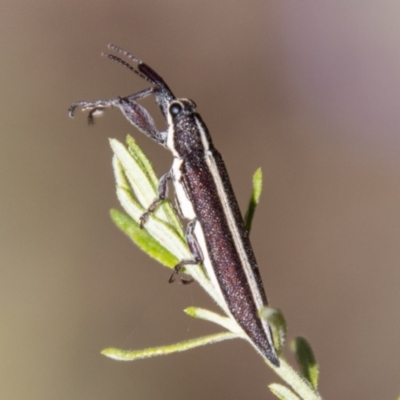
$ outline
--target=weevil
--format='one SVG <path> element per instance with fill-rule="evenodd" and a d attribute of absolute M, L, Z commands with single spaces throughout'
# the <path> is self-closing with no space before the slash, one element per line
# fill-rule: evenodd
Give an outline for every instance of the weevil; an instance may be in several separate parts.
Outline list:
<path fill-rule="evenodd" d="M 162 78 L 149 66 L 132 54 L 114 45 L 109 45 L 110 49 L 125 56 L 136 64 L 136 68 L 119 57 L 112 54 L 103 54 L 108 58 L 125 66 L 152 85 L 148 88 L 130 95 L 109 100 L 101 100 L 93 102 L 80 101 L 71 105 L 69 112 L 71 118 L 77 106 L 89 111 L 89 122 L 93 122 L 93 118 L 97 111 L 113 106 L 119 108 L 130 123 L 153 140 L 171 151 L 174 159 L 170 171 L 161 177 L 157 197 L 141 218 L 141 225 L 145 224 L 147 219 L 157 206 L 167 195 L 167 182 L 172 180 L 179 208 L 183 217 L 189 221 L 186 230 L 186 238 L 193 256 L 193 260 L 182 260 L 175 268 L 176 273 L 186 264 L 202 264 L 209 278 L 218 289 L 230 313 L 240 326 L 255 348 L 273 364 L 279 367 L 279 362 L 273 342 L 272 334 L 268 322 L 259 316 L 260 310 L 267 305 L 267 299 L 259 270 L 249 238 L 223 159 L 214 146 L 210 134 L 193 101 L 183 98 L 177 98 Z M 167 130 L 159 132 L 149 112 L 136 101 L 153 94 L 167 125 Z"/>

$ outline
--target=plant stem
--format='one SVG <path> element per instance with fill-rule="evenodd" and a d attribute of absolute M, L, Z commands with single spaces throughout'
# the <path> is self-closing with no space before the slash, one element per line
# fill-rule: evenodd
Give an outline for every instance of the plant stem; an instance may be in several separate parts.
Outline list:
<path fill-rule="evenodd" d="M 287 384 L 291 386 L 296 393 L 300 395 L 302 399 L 307 400 L 322 400 L 322 398 L 311 386 L 307 381 L 303 378 L 284 360 L 280 357 L 280 368 L 273 367 L 273 369 Z"/>

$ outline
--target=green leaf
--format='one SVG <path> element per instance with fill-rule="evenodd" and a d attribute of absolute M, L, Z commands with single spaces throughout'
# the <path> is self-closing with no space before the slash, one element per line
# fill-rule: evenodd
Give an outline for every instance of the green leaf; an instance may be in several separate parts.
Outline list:
<path fill-rule="evenodd" d="M 138 223 L 124 213 L 114 209 L 110 213 L 111 217 L 114 222 L 137 246 L 151 257 L 168 267 L 172 268 L 178 264 L 179 260 L 151 236 L 145 229 L 141 229 Z"/>
<path fill-rule="evenodd" d="M 301 370 L 302 375 L 307 379 L 316 390 L 318 385 L 319 372 L 319 368 L 314 355 L 312 349 L 307 340 L 301 337 L 296 337 L 298 338 L 294 339 L 291 345 L 292 349 L 295 353 L 297 362 Z"/>
<path fill-rule="evenodd" d="M 165 248 L 169 250 L 173 254 L 180 260 L 185 259 L 190 259 L 192 255 L 184 238 L 176 232 L 174 226 L 157 217 L 153 214 L 151 214 L 145 224 L 144 229 L 158 242 Z M 126 187 L 124 180 L 124 166 L 114 157 L 114 171 L 117 182 L 117 196 L 122 206 L 128 215 L 137 223 L 139 223 L 141 217 L 146 210 L 142 207 L 141 207 L 135 199 L 129 187 Z"/>
<path fill-rule="evenodd" d="M 271 328 L 275 348 L 278 354 L 281 355 L 283 351 L 286 339 L 287 327 L 285 319 L 283 313 L 278 309 L 270 307 L 264 307 L 260 312 L 260 317 L 268 321 Z"/>
<path fill-rule="evenodd" d="M 123 188 L 129 191 L 134 199 L 143 209 L 143 213 L 158 197 L 158 181 L 150 162 L 136 144 L 133 138 L 128 137 L 129 149 L 128 149 L 116 139 L 110 139 L 110 145 L 114 153 L 115 159 L 113 160 L 114 172 L 117 182 L 117 188 Z M 169 200 L 167 199 L 159 204 L 152 215 L 167 223 L 183 238 L 183 231 L 179 220 L 175 214 Z"/>
<path fill-rule="evenodd" d="M 131 136 L 127 134 L 126 141 L 127 145 L 130 153 L 135 159 L 147 176 L 148 179 L 151 183 L 156 192 L 158 188 L 158 179 L 153 168 L 151 163 L 140 148 L 136 143 L 135 139 Z"/>
<path fill-rule="evenodd" d="M 231 318 L 225 317 L 221 315 L 211 311 L 202 308 L 194 307 L 188 307 L 183 311 L 188 315 L 192 317 L 209 321 L 217 324 L 232 332 L 232 333 L 236 333 L 240 336 L 245 337 L 242 330 L 235 320 Z"/>
<path fill-rule="evenodd" d="M 301 399 L 288 388 L 280 384 L 274 383 L 269 385 L 269 387 L 273 394 L 281 400 L 299 400 Z"/>
<path fill-rule="evenodd" d="M 100 353 L 110 358 L 121 361 L 129 361 L 174 353 L 188 350 L 205 345 L 236 338 L 238 335 L 228 332 L 225 332 L 217 334 L 211 335 L 185 341 L 171 345 L 157 347 L 134 351 L 129 351 L 112 348 L 105 349 Z"/>
<path fill-rule="evenodd" d="M 259 202 L 262 190 L 262 171 L 259 167 L 255 172 L 253 176 L 253 182 L 252 195 L 250 199 L 247 211 L 245 215 L 244 221 L 246 229 L 250 233 L 252 222 L 255 212 L 255 210 Z"/>

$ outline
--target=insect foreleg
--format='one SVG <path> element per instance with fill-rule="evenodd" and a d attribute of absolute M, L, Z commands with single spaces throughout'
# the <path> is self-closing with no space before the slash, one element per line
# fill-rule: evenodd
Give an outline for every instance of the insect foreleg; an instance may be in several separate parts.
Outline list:
<path fill-rule="evenodd" d="M 105 108 L 108 108 L 114 106 L 117 99 L 113 99 L 115 100 L 100 100 L 93 102 L 82 101 L 76 102 L 71 105 L 68 110 L 69 117 L 73 118 L 75 110 L 77 107 L 81 107 L 82 111 L 89 110 L 90 110 L 89 117 L 88 115 L 89 123 L 93 123 L 93 118 L 94 114 L 96 111 L 100 111 Z"/>
<path fill-rule="evenodd" d="M 81 107 L 83 111 L 89 110 L 88 120 L 91 125 L 94 121 L 94 117 L 96 113 L 101 111 L 106 108 L 116 107 L 120 109 L 129 122 L 135 126 L 139 130 L 161 145 L 165 145 L 166 137 L 167 136 L 166 132 L 159 132 L 155 125 L 154 121 L 148 112 L 144 107 L 137 103 L 137 101 L 157 91 L 155 87 L 151 87 L 125 97 L 120 97 L 110 100 L 99 100 L 94 102 L 80 101 L 72 104 L 68 110 L 70 118 L 74 116 L 74 112 L 77 107 Z"/>
<path fill-rule="evenodd" d="M 121 97 L 117 103 L 113 104 L 119 108 L 129 122 L 146 135 L 158 143 L 164 146 L 166 141 L 167 132 L 160 132 L 156 127 L 153 119 L 146 109 L 142 106 L 136 102 L 132 96 L 122 98 Z"/>

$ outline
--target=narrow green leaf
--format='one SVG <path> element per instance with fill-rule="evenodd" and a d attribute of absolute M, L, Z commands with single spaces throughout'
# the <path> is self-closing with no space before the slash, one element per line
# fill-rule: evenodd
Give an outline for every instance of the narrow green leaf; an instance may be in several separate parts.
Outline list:
<path fill-rule="evenodd" d="M 151 236 L 145 229 L 141 229 L 138 223 L 124 213 L 114 209 L 110 213 L 111 217 L 114 222 L 137 246 L 151 257 L 155 259 L 165 266 L 172 268 L 178 264 L 179 260 Z"/>
<path fill-rule="evenodd" d="M 225 328 L 233 333 L 237 333 L 239 337 L 240 336 L 245 337 L 242 330 L 235 320 L 231 318 L 225 317 L 221 315 L 211 311 L 202 308 L 194 307 L 188 307 L 183 311 L 188 315 L 192 317 L 209 321 L 217 324 Z"/>
<path fill-rule="evenodd" d="M 126 141 L 128 149 L 131 154 L 137 161 L 140 164 L 141 168 L 145 172 L 155 191 L 156 192 L 158 188 L 158 179 L 151 163 L 140 148 L 136 143 L 135 139 L 131 136 L 127 134 Z"/>
<path fill-rule="evenodd" d="M 250 233 L 252 222 L 254 216 L 255 210 L 259 202 L 262 190 L 262 171 L 259 167 L 255 172 L 253 176 L 253 184 L 252 193 L 244 220 L 246 229 Z"/>
<path fill-rule="evenodd" d="M 260 312 L 260 317 L 268 321 L 271 327 L 273 339 L 276 351 L 277 351 L 278 355 L 281 355 L 283 351 L 286 339 L 287 325 L 283 313 L 278 309 L 270 307 L 264 307 Z"/>
<path fill-rule="evenodd" d="M 113 167 L 117 182 L 117 187 L 122 187 L 130 191 L 135 199 L 145 211 L 158 197 L 158 181 L 153 170 L 150 162 L 135 143 L 133 138 L 129 140 L 130 146 L 129 150 L 121 143 L 115 139 L 110 139 L 110 145 L 114 153 Z M 168 199 L 165 199 L 156 209 L 153 215 L 170 225 L 172 229 L 175 229 L 179 235 L 183 237 L 183 231 L 180 223 Z"/>
<path fill-rule="evenodd" d="M 302 375 L 307 379 L 316 390 L 318 385 L 319 372 L 319 368 L 314 355 L 312 349 L 307 340 L 301 337 L 297 337 L 297 338 L 293 340 L 291 345 L 292 349 L 295 353 L 297 362 L 301 370 Z"/>
<path fill-rule="evenodd" d="M 273 394 L 281 400 L 299 400 L 301 399 L 288 388 L 280 384 L 274 383 L 269 385 L 269 387 Z"/>
<path fill-rule="evenodd" d="M 123 181 L 124 187 L 131 189 L 134 194 L 135 198 L 144 209 L 147 209 L 157 196 L 157 189 L 152 181 L 149 180 L 148 171 L 144 170 L 141 162 L 139 162 L 138 158 L 133 156 L 122 143 L 115 139 L 110 139 L 110 145 L 115 155 L 122 167 L 123 172 L 125 176 L 119 178 Z M 118 183 L 121 185 L 122 182 Z"/>
<path fill-rule="evenodd" d="M 173 254 L 180 260 L 185 259 L 190 259 L 191 253 L 186 242 L 176 231 L 173 226 L 161 220 L 153 215 L 152 214 L 146 222 L 144 229 L 158 242 L 165 248 Z M 131 192 L 123 187 L 117 187 L 117 196 L 126 213 L 137 223 L 139 223 L 140 218 L 143 214 L 144 210 L 138 204 L 133 197 Z"/>
<path fill-rule="evenodd" d="M 236 338 L 238 335 L 228 332 L 224 332 L 222 333 L 206 336 L 170 345 L 157 347 L 134 351 L 129 351 L 112 348 L 105 349 L 100 353 L 110 358 L 121 361 L 129 361 L 163 355 L 189 350 L 198 347 L 227 340 Z"/>

